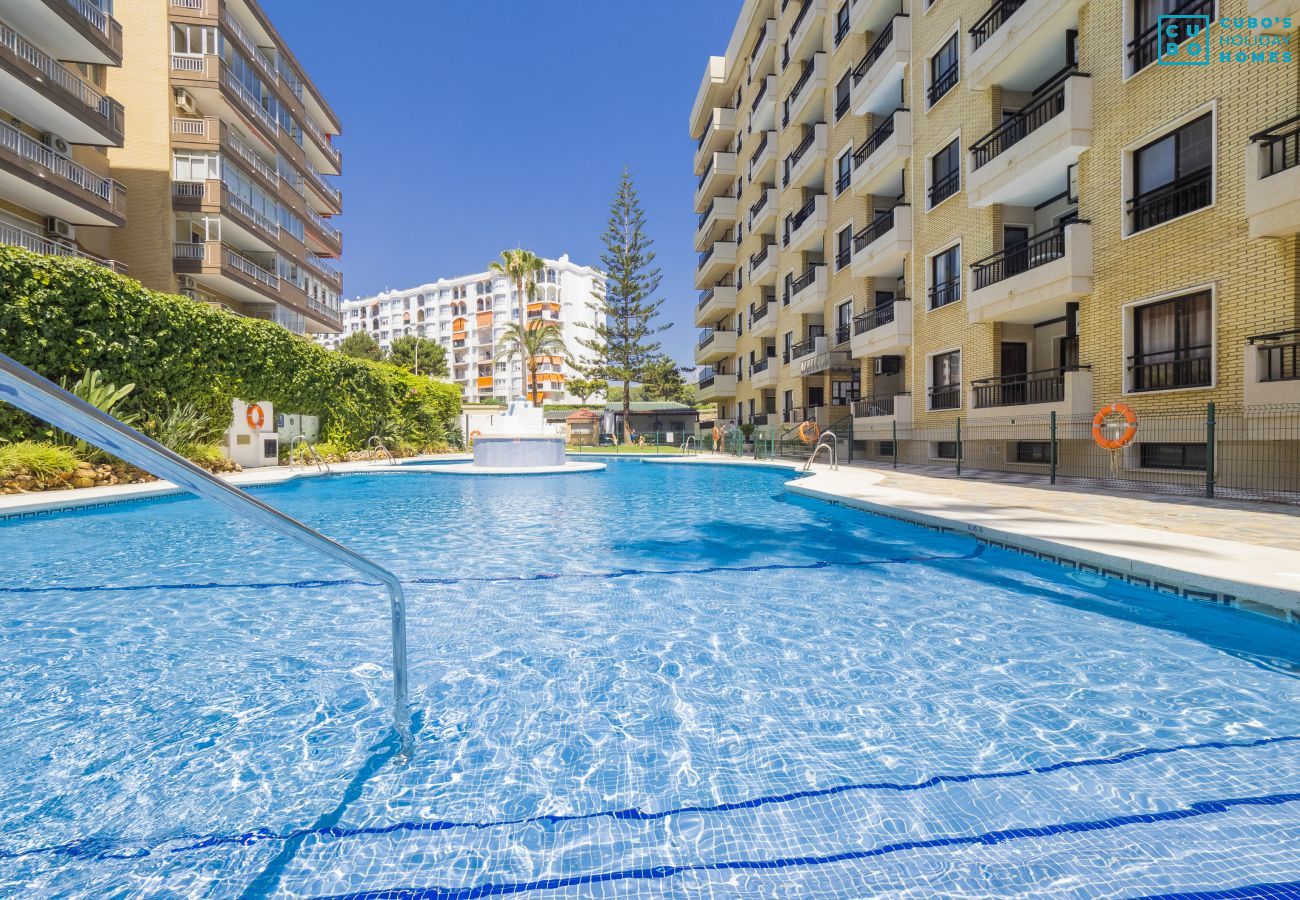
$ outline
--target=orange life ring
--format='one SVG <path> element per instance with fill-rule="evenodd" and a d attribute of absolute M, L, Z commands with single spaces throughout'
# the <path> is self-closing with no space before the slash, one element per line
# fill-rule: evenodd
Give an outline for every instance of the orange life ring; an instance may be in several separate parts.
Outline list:
<path fill-rule="evenodd" d="M 482 436 L 482 432 L 479 430 L 473 430 L 469 435 L 469 440 L 472 445 L 474 440 Z"/>
<path fill-rule="evenodd" d="M 721 444 L 723 433 L 719 426 L 715 425 L 712 430 L 712 436 L 715 447 Z"/>
<path fill-rule="evenodd" d="M 817 425 L 812 420 L 807 420 L 798 427 L 798 435 L 801 441 L 808 445 L 810 445 L 817 441 L 820 436 L 820 431 Z"/>
<path fill-rule="evenodd" d="M 265 413 L 259 404 L 252 404 L 247 407 L 246 414 L 246 420 L 251 429 L 256 432 L 260 432 L 266 421 Z"/>
<path fill-rule="evenodd" d="M 1109 451 L 1114 451 L 1122 449 L 1133 442 L 1137 434 L 1138 417 L 1132 408 L 1122 403 L 1114 403 L 1099 410 L 1093 420 L 1092 435 L 1098 446 Z M 1106 419 L 1113 415 L 1119 415 L 1124 417 L 1126 424 L 1125 432 L 1118 438 L 1108 438 L 1104 436 L 1103 428 Z"/>

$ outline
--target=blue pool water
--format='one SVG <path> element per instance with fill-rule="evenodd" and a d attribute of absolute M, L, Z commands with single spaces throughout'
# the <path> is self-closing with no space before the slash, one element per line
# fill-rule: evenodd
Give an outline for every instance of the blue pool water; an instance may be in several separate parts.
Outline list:
<path fill-rule="evenodd" d="M 304 480 L 258 492 L 262 498 L 385 563 L 407 580 L 417 749 L 404 760 L 389 734 L 387 614 L 383 592 L 330 563 L 239 525 L 200 500 L 172 499 L 0 524 L 0 896 L 623 898 L 1300 896 L 1300 632 L 1260 617 L 1092 578 L 973 542 L 789 495 L 784 472 L 615 462 L 604 472 L 551 478 L 478 478 L 394 472 Z"/>

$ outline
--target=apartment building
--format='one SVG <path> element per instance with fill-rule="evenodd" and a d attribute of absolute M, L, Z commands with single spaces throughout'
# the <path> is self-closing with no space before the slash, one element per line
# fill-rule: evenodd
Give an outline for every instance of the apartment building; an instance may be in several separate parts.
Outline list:
<path fill-rule="evenodd" d="M 124 33 L 105 0 L 0 0 L 0 242 L 47 254 L 88 257 L 116 269 L 123 268 L 113 260 L 108 228 L 120 228 L 127 219 L 124 187 L 110 176 L 107 149 L 122 146 L 124 135 L 124 108 L 106 89 L 107 71 L 122 64 Z"/>
<path fill-rule="evenodd" d="M 1300 402 L 1300 117 L 1300 19 L 1274 0 L 746 0 L 725 56 L 710 58 L 690 119 L 696 141 L 699 363 L 707 365 L 698 393 L 728 419 L 782 427 L 808 419 L 852 434 L 857 452 L 891 458 L 909 438 L 914 461 L 998 457 L 998 466 L 1043 465 L 1043 440 L 1001 440 L 961 447 L 959 418 L 976 434 L 980 421 L 1088 421 L 1101 405 L 1123 401 L 1141 417 L 1204 416 L 1209 404 L 1261 417 Z M 1205 469 L 1194 448 L 1151 427 L 1123 460 L 1125 466 Z M 1207 66 L 1164 65 L 1160 57 L 1208 34 L 1160 32 L 1159 16 L 1171 13 L 1209 17 Z M 1300 479 L 1299 439 L 1276 449 Z M 1061 437 L 1091 447 L 1090 429 L 1076 428 Z"/>
<path fill-rule="evenodd" d="M 339 120 L 256 0 L 137 0 L 120 4 L 124 39 L 121 68 L 109 72 L 108 91 L 128 103 L 131 125 L 125 141 L 107 154 L 115 177 L 125 185 L 129 226 L 109 236 L 113 257 L 128 263 L 131 275 L 150 288 L 185 295 L 241 315 L 272 320 L 299 334 L 338 332 L 342 279 L 335 262 L 342 252 L 342 234 L 330 219 L 342 212 L 341 194 L 331 179 L 341 173 L 342 157 L 332 141 L 341 131 Z"/>
<path fill-rule="evenodd" d="M 385 292 L 370 298 L 347 300 L 342 305 L 343 333 L 321 337 L 319 341 L 334 348 L 346 335 L 361 331 L 370 333 L 386 351 L 397 337 L 417 335 L 439 342 L 446 350 L 450 377 L 463 388 L 466 402 L 523 397 L 526 389 L 520 360 L 495 361 L 495 349 L 508 324 L 520 321 L 520 299 L 515 285 L 506 277 L 489 271 L 443 279 L 411 289 Z M 548 403 L 579 402 L 566 389 L 567 382 L 578 375 L 574 362 L 581 366 L 593 361 L 592 353 L 578 342 L 590 339 L 599 314 L 593 307 L 594 297 L 604 291 L 604 277 L 597 269 L 573 263 L 567 254 L 555 260 L 547 259 L 534 296 L 525 300 L 526 321 L 558 324 L 569 355 L 543 358 L 538 375 L 540 399 Z"/>

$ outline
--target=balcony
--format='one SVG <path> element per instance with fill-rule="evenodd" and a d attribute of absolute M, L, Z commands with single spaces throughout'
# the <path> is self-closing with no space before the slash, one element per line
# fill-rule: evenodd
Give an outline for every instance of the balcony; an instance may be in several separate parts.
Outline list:
<path fill-rule="evenodd" d="M 735 241 L 719 241 L 700 254 L 695 277 L 695 287 L 701 291 L 718 282 L 735 269 L 737 258 L 737 245 Z"/>
<path fill-rule="evenodd" d="M 724 193 L 735 180 L 737 171 L 737 161 L 736 154 L 731 152 L 722 152 L 713 154 L 710 162 L 703 174 L 699 177 L 697 191 L 695 195 L 695 212 L 700 213 L 704 212 L 714 197 Z"/>
<path fill-rule="evenodd" d="M 213 179 L 201 182 L 178 181 L 172 183 L 173 205 L 177 210 L 198 211 L 221 216 L 225 236 L 234 239 L 239 246 L 251 245 L 262 251 L 273 252 L 280 247 L 282 233 L 279 224 L 255 209 L 228 189 L 221 181 Z"/>
<path fill-rule="evenodd" d="M 897 196 L 903 193 L 904 170 L 912 151 L 912 129 L 910 112 L 906 109 L 898 109 L 886 118 L 853 154 L 852 191 L 858 196 Z"/>
<path fill-rule="evenodd" d="M 86 259 L 120 274 L 127 274 L 127 266 L 114 260 L 101 258 L 83 251 L 74 244 L 53 240 L 47 237 L 0 221 L 0 244 L 19 247 L 34 253 L 55 256 Z"/>
<path fill-rule="evenodd" d="M 762 356 L 751 364 L 749 379 L 749 387 L 753 390 L 762 390 L 775 387 L 778 381 L 779 367 L 774 364 L 775 356 Z"/>
<path fill-rule="evenodd" d="M 1245 351 L 1244 380 L 1244 405 L 1248 407 L 1279 406 L 1292 406 L 1300 403 L 1300 328 L 1250 337 Z"/>
<path fill-rule="evenodd" d="M 807 377 L 833 370 L 843 370 L 851 367 L 851 358 L 848 349 L 836 349 L 829 336 L 821 335 L 791 349 L 792 362 L 799 377 Z"/>
<path fill-rule="evenodd" d="M 1127 200 L 1126 233 L 1133 234 L 1178 218 L 1210 205 L 1213 197 L 1213 169 L 1208 167 Z"/>
<path fill-rule="evenodd" d="M 766 337 L 775 335 L 778 306 L 774 292 L 764 291 L 763 299 L 759 302 L 752 304 L 748 319 L 749 333 L 752 338 Z"/>
<path fill-rule="evenodd" d="M 171 75 L 173 83 L 194 95 L 205 110 L 226 121 L 244 120 L 252 133 L 259 136 L 272 148 L 280 146 L 280 131 L 276 117 L 235 76 L 219 55 L 174 54 L 170 56 Z"/>
<path fill-rule="evenodd" d="M 748 80 L 752 81 L 756 78 L 774 74 L 775 66 L 777 23 L 777 19 L 767 19 L 751 51 L 748 64 Z"/>
<path fill-rule="evenodd" d="M 859 359 L 868 359 L 880 356 L 904 354 L 913 343 L 912 303 L 907 299 L 900 299 L 877 307 L 854 318 L 851 345 L 852 357 Z"/>
<path fill-rule="evenodd" d="M 761 249 L 752 254 L 749 259 L 749 281 L 751 285 L 764 286 L 773 284 L 776 279 L 778 252 L 775 243 L 763 245 Z"/>
<path fill-rule="evenodd" d="M 12 0 L 3 4 L 2 17 L 10 26 L 37 42 L 43 50 L 55 59 L 114 66 L 121 66 L 123 53 L 122 27 L 115 19 L 85 0 Z"/>
<path fill-rule="evenodd" d="M 786 216 L 783 231 L 783 249 L 795 252 L 802 252 L 814 247 L 821 249 L 829 219 L 829 200 L 825 194 L 818 194 L 808 199 L 800 209 Z"/>
<path fill-rule="evenodd" d="M 861 399 L 853 403 L 854 432 L 856 436 L 863 432 L 871 432 L 883 429 L 891 431 L 894 425 L 903 426 L 910 426 L 913 420 L 912 399 L 910 393 L 899 393 Z"/>
<path fill-rule="evenodd" d="M 737 385 L 737 376 L 733 374 L 726 374 L 716 373 L 710 369 L 706 369 L 701 372 L 701 377 L 697 386 L 696 397 L 698 402 L 705 403 L 734 399 L 736 395 Z"/>
<path fill-rule="evenodd" d="M 29 210 L 81 225 L 122 226 L 125 221 L 125 190 L 120 184 L 62 156 L 7 122 L 0 122 L 0 196 Z"/>
<path fill-rule="evenodd" d="M 850 101 L 850 111 L 856 116 L 881 115 L 899 105 L 904 71 L 910 57 L 911 37 L 910 16 L 899 14 L 888 20 L 852 73 Z M 859 0 L 860 4 L 868 0 Z"/>
<path fill-rule="evenodd" d="M 1246 157 L 1245 213 L 1249 223 L 1249 233 L 1252 238 L 1287 237 L 1300 233 L 1300 116 L 1296 116 L 1253 136 Z"/>
<path fill-rule="evenodd" d="M 979 379 L 970 383 L 970 418 L 974 420 L 1005 417 L 1009 410 L 1020 416 L 1047 416 L 1054 412 L 1061 416 L 1086 418 L 1091 416 L 1095 410 L 1093 399 L 1093 380 L 1091 371 L 1087 368 L 1067 369 L 1062 368 Z"/>
<path fill-rule="evenodd" d="M 996 321 L 1029 324 L 1040 322 L 1064 314 L 1066 302 L 1091 293 L 1093 281 L 1092 225 L 1086 221 L 1077 221 L 1052 228 L 972 264 L 972 288 L 967 295 L 967 310 L 971 323 Z"/>
<path fill-rule="evenodd" d="M 122 146 L 124 137 L 124 118 L 121 104 L 105 95 L 81 78 L 79 74 L 54 59 L 5 22 L 0 21 L 0 91 L 7 114 L 25 122 L 39 124 L 42 130 L 52 132 L 75 144 Z"/>
<path fill-rule="evenodd" d="M 824 307 L 828 292 L 828 282 L 827 267 L 823 264 L 813 264 L 797 277 L 793 275 L 788 275 L 783 296 L 783 305 L 795 314 L 820 314 L 824 312 Z"/>
<path fill-rule="evenodd" d="M 802 6 L 791 25 L 787 49 L 791 63 L 803 61 L 812 53 L 822 50 L 824 24 L 827 8 L 827 0 L 804 0 Z"/>
<path fill-rule="evenodd" d="M 712 109 L 712 116 L 698 140 L 695 161 L 695 171 L 697 175 L 701 174 L 710 160 L 713 153 L 725 150 L 734 136 L 736 127 L 736 113 L 734 109 L 722 107 Z"/>
<path fill-rule="evenodd" d="M 854 0 L 851 8 L 849 25 L 850 33 L 859 34 L 871 33 L 876 35 L 883 30 L 894 16 L 899 5 L 895 0 Z"/>
<path fill-rule="evenodd" d="M 762 131 L 759 142 L 750 157 L 748 166 L 749 174 L 749 182 L 775 182 L 775 166 L 777 155 L 777 131 Z"/>
<path fill-rule="evenodd" d="M 727 66 L 725 57 L 711 56 L 708 61 L 692 108 L 690 123 L 690 133 L 694 135 L 702 132 L 714 108 L 725 105 L 728 89 Z"/>
<path fill-rule="evenodd" d="M 806 335 L 802 340 L 791 345 L 789 350 L 783 353 L 783 364 L 792 365 L 814 353 L 818 345 L 819 340 L 824 341 L 825 337 L 824 326 L 814 324 L 808 326 Z"/>
<path fill-rule="evenodd" d="M 751 112 L 749 127 L 753 132 L 762 132 L 775 131 L 777 123 L 777 85 L 778 79 L 776 75 L 768 75 L 760 85 L 754 99 L 751 103 Z"/>
<path fill-rule="evenodd" d="M 281 279 L 265 265 L 255 261 L 243 252 L 219 241 L 209 241 L 205 243 L 175 243 L 173 252 L 174 268 L 177 273 L 188 275 L 219 292 L 246 303 L 257 304 L 269 301 L 281 302 Z"/>
<path fill-rule="evenodd" d="M 898 276 L 902 275 L 906 257 L 912 252 L 912 207 L 908 204 L 899 204 L 877 216 L 874 221 L 855 235 L 852 265 L 852 275 L 857 278 Z"/>
<path fill-rule="evenodd" d="M 721 331 L 710 328 L 705 328 L 700 335 L 695 352 L 695 359 L 698 364 L 710 364 L 736 354 L 737 335 L 735 331 Z"/>
<path fill-rule="evenodd" d="M 1079 29 L 1079 12 L 1084 0 L 992 0 L 991 4 L 969 31 L 965 79 L 973 90 L 987 90 L 998 84 L 1006 90 L 1029 90 L 1051 76 L 1059 66 L 1066 32 Z"/>
<path fill-rule="evenodd" d="M 712 200 L 706 210 L 699 215 L 699 225 L 694 246 L 697 251 L 703 251 L 716 239 L 734 227 L 737 217 L 738 202 L 735 198 L 722 196 Z"/>
<path fill-rule="evenodd" d="M 772 227 L 776 220 L 778 212 L 778 203 L 779 191 L 774 187 L 767 187 L 750 207 L 748 219 L 748 231 L 752 234 L 757 233 L 776 234 Z"/>
<path fill-rule="evenodd" d="M 805 63 L 801 76 L 783 103 L 782 128 L 786 128 L 792 125 L 810 125 L 820 120 L 824 113 L 824 97 L 827 84 L 827 55 L 823 52 L 816 54 L 811 61 Z"/>
<path fill-rule="evenodd" d="M 700 326 L 719 319 L 726 314 L 734 312 L 736 308 L 737 298 L 737 289 L 734 285 L 715 284 L 701 292 L 696 308 L 695 317 L 695 323 Z"/>
<path fill-rule="evenodd" d="M 1077 162 L 1081 153 L 1092 145 L 1093 116 L 1090 77 L 1071 70 L 1067 70 L 1041 87 L 1034 100 L 1013 117 L 1009 118 L 970 147 L 969 176 L 966 185 L 967 201 L 971 206 L 982 207 L 993 205 L 1034 206 L 1060 193 L 1067 167 Z"/>
<path fill-rule="evenodd" d="M 814 183 L 820 185 L 824 180 L 824 167 L 827 151 L 827 126 L 822 122 L 807 130 L 800 143 L 784 161 L 782 184 L 783 189 L 797 190 Z"/>

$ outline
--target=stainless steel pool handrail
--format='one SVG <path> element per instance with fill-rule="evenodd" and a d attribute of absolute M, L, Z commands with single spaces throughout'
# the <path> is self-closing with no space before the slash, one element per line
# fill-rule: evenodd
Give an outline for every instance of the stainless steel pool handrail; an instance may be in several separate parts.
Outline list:
<path fill-rule="evenodd" d="M 831 470 L 838 470 L 838 460 L 837 445 L 838 439 L 834 432 L 828 430 L 821 434 L 808 459 L 802 468 L 804 472 L 810 471 L 811 467 L 815 461 L 819 451 L 823 449 L 827 449 Z M 830 440 L 828 444 L 827 440 L 828 436 Z"/>
<path fill-rule="evenodd" d="M 367 451 L 381 451 L 387 458 L 391 465 L 397 465 L 397 461 L 382 439 L 377 435 L 373 435 L 367 443 Z"/>
<path fill-rule="evenodd" d="M 0 399 L 119 458 L 183 488 L 228 510 L 233 514 L 300 543 L 384 584 L 390 599 L 393 665 L 393 723 L 405 751 L 410 749 L 412 740 L 408 692 L 405 597 L 399 578 L 386 569 L 255 498 L 183 458 L 8 357 L 0 353 Z"/>
<path fill-rule="evenodd" d="M 681 452 L 685 455 L 690 455 L 690 448 L 692 444 L 696 444 L 696 452 L 698 455 L 698 442 L 694 435 L 688 435 L 680 447 Z"/>
<path fill-rule="evenodd" d="M 304 449 L 301 458 L 302 466 L 306 467 L 309 457 L 318 470 L 331 475 L 332 470 L 329 464 L 305 435 L 299 434 L 291 440 L 288 457 L 288 461 L 291 468 L 295 466 L 295 453 L 300 441 Z"/>

